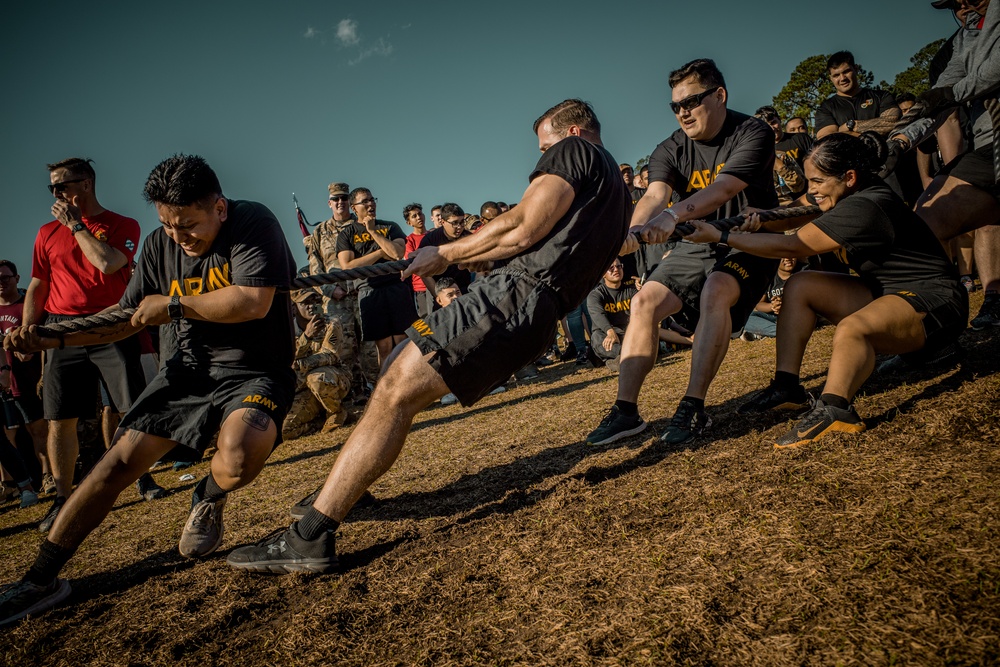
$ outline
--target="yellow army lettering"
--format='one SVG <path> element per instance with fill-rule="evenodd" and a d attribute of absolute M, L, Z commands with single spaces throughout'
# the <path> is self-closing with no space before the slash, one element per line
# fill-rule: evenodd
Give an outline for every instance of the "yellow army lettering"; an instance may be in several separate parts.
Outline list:
<path fill-rule="evenodd" d="M 785 151 L 786 154 L 794 159 L 798 160 L 800 149 L 798 148 L 791 148 Z"/>
<path fill-rule="evenodd" d="M 624 300 L 612 303 L 608 303 L 604 305 L 604 310 L 609 313 L 613 313 L 630 312 L 630 299 L 626 299 Z"/>
<path fill-rule="evenodd" d="M 687 192 L 694 190 L 701 190 L 712 184 L 726 163 L 721 163 L 715 168 L 714 173 L 709 169 L 693 171 L 690 177 Z"/>
<path fill-rule="evenodd" d="M 230 274 L 230 266 L 227 261 L 222 267 L 209 267 L 207 282 L 200 277 L 183 278 L 183 289 L 177 279 L 173 279 L 167 296 L 186 296 L 199 295 L 206 291 L 211 292 L 231 285 Z"/>
<path fill-rule="evenodd" d="M 724 267 L 733 269 L 736 272 L 744 279 L 748 279 L 748 274 L 747 270 L 732 261 L 727 261 Z"/>
<path fill-rule="evenodd" d="M 272 400 L 260 395 L 249 395 L 243 399 L 242 403 L 260 404 L 272 410 L 275 410 L 277 406 Z"/>
<path fill-rule="evenodd" d="M 423 337 L 433 335 L 433 332 L 424 320 L 418 318 L 411 326 Z"/>
<path fill-rule="evenodd" d="M 367 232 L 361 234 L 355 234 L 352 241 L 356 244 L 373 241 L 371 235 Z M 379 229 L 376 229 L 376 234 L 377 233 L 387 238 L 388 237 L 389 229 L 387 228 L 383 228 Z"/>

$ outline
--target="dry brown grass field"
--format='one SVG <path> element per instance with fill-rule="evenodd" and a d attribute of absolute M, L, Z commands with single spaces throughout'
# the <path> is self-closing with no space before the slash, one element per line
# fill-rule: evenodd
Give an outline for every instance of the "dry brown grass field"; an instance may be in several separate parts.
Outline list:
<path fill-rule="evenodd" d="M 1000 662 L 1000 374 L 1000 336 L 969 331 L 962 337 L 967 356 L 959 368 L 869 380 L 856 404 L 869 429 L 859 436 L 833 436 L 795 452 L 774 452 L 772 442 L 790 424 L 785 417 L 743 418 L 734 411 L 748 393 L 766 384 L 773 369 L 774 341 L 734 342 L 708 401 L 716 426 L 710 436 L 678 449 L 657 440 L 684 388 L 691 354 L 678 353 L 658 362 L 641 395 L 640 410 L 652 427 L 638 437 L 591 449 L 581 443 L 612 401 L 617 383 L 609 371 L 561 364 L 470 409 L 435 406 L 421 413 L 397 465 L 372 488 L 381 503 L 353 513 L 339 530 L 340 573 L 323 576 L 255 576 L 231 570 L 223 562 L 228 551 L 289 523 L 288 508 L 323 480 L 350 428 L 284 443 L 254 485 L 232 496 L 226 510 L 226 541 L 220 553 L 199 563 L 180 558 L 176 546 L 193 486 L 168 469 L 156 476 L 174 495 L 146 503 L 130 488 L 64 572 L 74 587 L 67 605 L 0 632 L 0 655 L 5 665 L 741 665 L 974 665 Z M 22 511 L 9 504 L 0 508 L 0 581 L 11 581 L 34 559 L 44 505 Z M 812 341 L 803 374 L 808 390 L 822 386 L 833 330 L 826 327 Z M 199 478 L 208 470 L 204 462 L 191 469 Z"/>

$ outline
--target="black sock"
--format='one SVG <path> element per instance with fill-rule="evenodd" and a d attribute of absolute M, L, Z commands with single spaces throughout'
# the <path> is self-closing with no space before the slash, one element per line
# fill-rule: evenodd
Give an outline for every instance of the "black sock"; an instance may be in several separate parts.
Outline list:
<path fill-rule="evenodd" d="M 832 394 L 825 393 L 821 395 L 822 402 L 826 405 L 845 410 L 850 407 L 850 402 L 845 398 Z"/>
<path fill-rule="evenodd" d="M 798 375 L 789 372 L 779 371 L 775 371 L 774 384 L 780 388 L 793 389 L 797 387 L 800 383 Z"/>
<path fill-rule="evenodd" d="M 310 507 L 303 518 L 297 523 L 296 530 L 303 539 L 309 541 L 314 540 L 324 533 L 330 531 L 334 531 L 339 527 L 340 523 L 318 511 L 314 507 Z"/>
<path fill-rule="evenodd" d="M 637 403 L 618 399 L 615 404 L 623 415 L 633 417 L 638 415 Z"/>
<path fill-rule="evenodd" d="M 692 403 L 696 406 L 699 411 L 704 411 L 704 399 L 700 398 L 692 397 L 687 395 L 682 398 L 682 402 L 686 401 Z"/>
<path fill-rule="evenodd" d="M 46 539 L 42 544 L 35 562 L 24 576 L 25 580 L 40 586 L 48 585 L 57 578 L 58 574 L 72 556 L 76 550 L 62 547 Z"/>
<path fill-rule="evenodd" d="M 219 487 L 210 471 L 209 474 L 199 482 L 193 493 L 192 507 L 203 500 L 216 500 L 227 495 L 227 492 Z"/>

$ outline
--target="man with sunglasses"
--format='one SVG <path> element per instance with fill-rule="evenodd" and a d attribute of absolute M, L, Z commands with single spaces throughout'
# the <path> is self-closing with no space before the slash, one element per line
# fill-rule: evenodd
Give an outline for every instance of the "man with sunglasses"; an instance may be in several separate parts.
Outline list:
<path fill-rule="evenodd" d="M 328 205 L 331 211 L 331 218 L 318 224 L 311 235 L 304 240 L 309 260 L 310 273 L 314 275 L 341 269 L 337 253 L 337 242 L 340 232 L 354 221 L 350 203 L 350 189 L 348 183 L 336 182 L 328 185 Z M 357 333 L 357 306 L 358 292 L 353 283 L 348 282 L 320 287 L 324 297 L 324 311 L 328 317 L 336 318 L 342 324 L 343 336 L 343 368 L 350 369 L 352 377 L 352 393 L 356 400 L 367 395 L 361 361 L 361 348 Z"/>
<path fill-rule="evenodd" d="M 69 319 L 96 313 L 119 302 L 131 277 L 131 266 L 141 237 L 138 221 L 120 215 L 102 207 L 96 196 L 96 175 L 89 159 L 71 158 L 48 166 L 50 177 L 49 191 L 56 197 L 50 212 L 56 219 L 40 228 L 35 242 L 32 265 L 32 277 L 25 297 L 23 320 L 25 326 Z M 43 380 L 43 413 L 49 424 L 47 450 L 56 488 L 56 497 L 50 510 L 38 527 L 46 534 L 71 493 L 79 447 L 77 421 L 94 415 L 100 378 L 106 388 L 115 413 L 125 413 L 145 386 L 138 338 L 74 348 L 54 349 L 46 353 Z M 143 495 L 157 486 L 147 474 L 139 483 Z"/>
<path fill-rule="evenodd" d="M 688 330 L 695 330 L 691 371 L 687 390 L 661 440 L 671 445 L 686 442 L 703 432 L 711 423 L 703 407 L 708 388 L 725 356 L 732 333 L 740 331 L 776 273 L 777 261 L 732 251 L 723 243 L 708 247 L 681 241 L 656 267 L 631 302 L 630 322 L 623 338 L 617 399 L 599 425 L 586 439 L 589 444 L 603 444 L 636 434 L 647 428 L 636 407 L 639 392 L 657 357 L 660 322 L 670 315 Z M 769 209 L 778 205 L 772 178 L 775 155 L 773 131 L 761 120 L 727 109 L 728 94 L 724 78 L 712 60 L 702 59 L 690 62 L 670 74 L 671 108 L 681 127 L 655 149 L 650 157 L 648 189 L 632 215 L 630 232 L 620 254 L 634 253 L 642 243 L 664 243 L 679 223 L 699 219 L 713 220 L 734 216 L 748 206 Z"/>
<path fill-rule="evenodd" d="M 374 342 L 378 355 L 378 365 L 382 366 L 394 346 L 405 339 L 405 331 L 417 318 L 410 284 L 399 281 L 399 275 L 393 275 L 357 280 L 362 342 Z M 402 259 L 405 252 L 406 235 L 397 223 L 376 219 L 377 200 L 368 188 L 355 188 L 349 195 L 352 209 L 357 219 L 341 229 L 337 243 L 338 262 L 343 269 L 367 266 Z"/>

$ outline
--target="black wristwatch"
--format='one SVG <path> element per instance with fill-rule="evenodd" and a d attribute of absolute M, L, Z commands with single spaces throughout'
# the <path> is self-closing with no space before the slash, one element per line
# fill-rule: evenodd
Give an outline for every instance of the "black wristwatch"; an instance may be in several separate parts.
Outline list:
<path fill-rule="evenodd" d="M 72 234 L 74 235 L 79 232 L 86 230 L 86 225 L 82 222 L 77 222 L 71 229 Z"/>
<path fill-rule="evenodd" d="M 171 296 L 168 306 L 168 313 L 171 319 L 176 321 L 177 320 L 183 319 L 184 315 L 183 307 L 180 301 L 181 296 Z"/>
<path fill-rule="evenodd" d="M 845 125 L 848 131 L 854 131 L 856 125 L 856 121 L 853 119 L 851 119 L 847 121 Z"/>
<path fill-rule="evenodd" d="M 728 241 L 730 234 L 730 230 L 726 229 L 721 232 L 720 241 L 719 239 L 718 245 L 727 246 L 728 248 Z"/>

